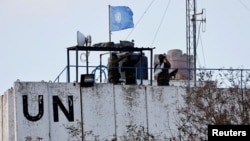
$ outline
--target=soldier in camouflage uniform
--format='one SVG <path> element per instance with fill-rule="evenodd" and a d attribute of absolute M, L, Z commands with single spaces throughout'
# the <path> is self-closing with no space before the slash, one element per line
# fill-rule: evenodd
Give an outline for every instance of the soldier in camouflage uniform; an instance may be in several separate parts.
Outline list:
<path fill-rule="evenodd" d="M 122 66 L 121 71 L 124 72 L 125 72 L 126 82 L 125 84 L 137 84 L 136 79 L 136 68 L 135 68 L 136 66 L 135 65 L 137 64 L 141 57 L 141 55 L 136 56 L 136 58 L 135 59 L 131 59 L 131 54 L 127 53 L 126 55 L 126 59 Z"/>
<path fill-rule="evenodd" d="M 170 77 L 169 73 L 169 69 L 171 66 L 171 65 L 168 60 L 166 56 L 167 55 L 160 54 L 159 57 L 159 64 L 156 64 L 155 69 L 156 72 L 156 69 L 161 69 L 160 73 L 158 74 L 156 78 L 157 80 L 157 85 L 160 86 L 169 86 Z"/>
<path fill-rule="evenodd" d="M 123 58 L 124 60 L 125 56 L 118 57 L 117 54 L 113 53 L 112 52 L 111 58 L 108 64 L 109 69 L 108 70 L 108 79 L 110 83 L 117 84 L 119 83 L 119 80 L 121 76 L 119 70 L 119 63 Z"/>

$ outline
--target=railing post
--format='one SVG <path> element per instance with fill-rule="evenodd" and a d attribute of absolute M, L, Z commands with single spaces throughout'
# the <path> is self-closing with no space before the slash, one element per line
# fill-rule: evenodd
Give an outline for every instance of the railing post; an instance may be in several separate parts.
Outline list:
<path fill-rule="evenodd" d="M 242 84 L 243 86 L 242 82 L 243 84 L 242 80 L 243 82 L 243 69 L 240 69 L 241 73 L 241 89 L 243 89 Z"/>
<path fill-rule="evenodd" d="M 70 64 L 69 53 L 69 49 L 67 49 L 67 81 L 69 84 L 70 80 Z"/>

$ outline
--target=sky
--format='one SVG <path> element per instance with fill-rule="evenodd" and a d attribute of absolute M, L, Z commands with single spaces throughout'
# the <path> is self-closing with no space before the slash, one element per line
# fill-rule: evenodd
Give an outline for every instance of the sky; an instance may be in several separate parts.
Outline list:
<path fill-rule="evenodd" d="M 108 5 L 115 6 L 126 6 L 130 7 L 134 14 L 133 19 L 135 27 L 119 31 L 112 32 L 111 39 L 114 43 L 119 43 L 120 40 L 135 40 L 135 47 L 155 47 L 153 54 L 165 53 L 169 50 L 174 49 L 179 49 L 186 54 L 186 1 L 182 0 L 0 0 L 0 63 L 1 67 L 0 72 L 0 95 L 12 87 L 14 82 L 18 80 L 26 82 L 39 82 L 44 81 L 52 83 L 67 65 L 67 48 L 73 46 L 77 45 L 77 31 L 92 37 L 92 45 L 97 43 L 109 41 L 109 24 Z M 248 60 L 250 49 L 250 1 L 246 0 L 197 0 L 197 13 L 200 13 L 204 8 L 206 11 L 206 22 L 203 26 L 206 32 L 202 32 L 200 22 L 197 20 L 197 67 L 206 68 L 237 68 L 250 69 L 250 64 Z M 105 52 L 90 52 L 89 61 L 89 66 L 98 66 L 100 62 L 99 54 Z M 108 55 L 103 55 L 102 60 L 102 64 L 107 65 Z M 66 74 L 64 70 L 59 80 L 66 82 Z M 84 56 L 79 57 L 79 65 L 85 65 Z M 71 53 L 71 65 L 75 64 L 74 53 Z M 84 73 L 85 69 L 81 69 L 82 73 Z M 71 73 L 75 73 L 72 68 Z M 197 16 L 198 20 L 201 17 Z"/>

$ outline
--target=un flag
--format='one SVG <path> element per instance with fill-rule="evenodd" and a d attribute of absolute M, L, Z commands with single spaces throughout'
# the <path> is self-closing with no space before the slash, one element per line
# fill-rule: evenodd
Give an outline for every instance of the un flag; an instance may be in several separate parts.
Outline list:
<path fill-rule="evenodd" d="M 131 9 L 129 7 L 125 6 L 110 6 L 110 31 L 116 31 L 123 30 L 128 28 L 132 28 L 134 27 L 133 18 L 133 13 Z"/>

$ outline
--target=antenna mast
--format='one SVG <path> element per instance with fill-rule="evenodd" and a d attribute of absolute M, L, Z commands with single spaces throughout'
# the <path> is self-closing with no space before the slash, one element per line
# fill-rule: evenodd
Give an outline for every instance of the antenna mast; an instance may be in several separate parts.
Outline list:
<path fill-rule="evenodd" d="M 193 77 L 194 82 L 194 86 L 196 86 L 196 62 L 197 54 L 196 47 L 197 49 L 196 36 L 196 21 L 200 21 L 205 22 L 206 20 L 206 19 L 202 17 L 202 20 L 197 20 L 197 15 L 201 15 L 205 14 L 202 9 L 202 13 L 196 13 L 196 0 L 186 0 L 186 37 L 187 55 L 187 60 L 188 76 L 188 80 L 191 80 Z M 194 71 L 191 71 L 192 70 Z"/>

